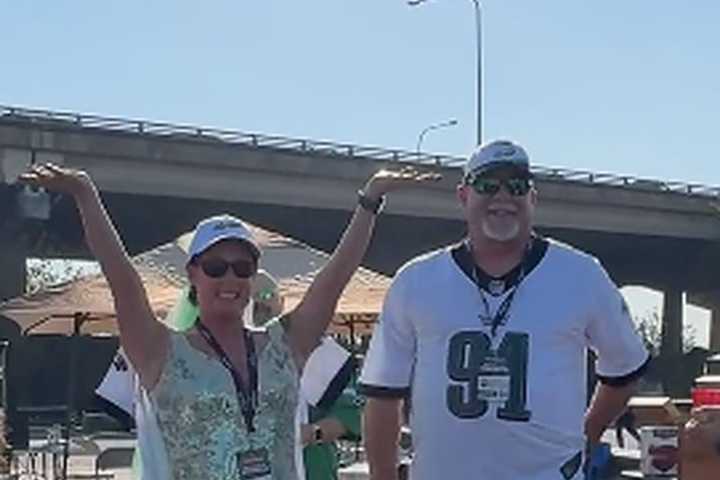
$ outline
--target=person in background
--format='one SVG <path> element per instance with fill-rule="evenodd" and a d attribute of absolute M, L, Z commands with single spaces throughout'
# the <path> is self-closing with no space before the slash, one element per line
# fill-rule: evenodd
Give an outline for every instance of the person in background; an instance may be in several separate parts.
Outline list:
<path fill-rule="evenodd" d="M 6 417 L 4 409 L 0 409 L 0 475 L 9 474 L 10 472 L 12 459 L 10 447 L 8 444 L 5 429 L 6 421 Z"/>
<path fill-rule="evenodd" d="M 340 463 L 340 453 L 337 442 L 341 440 L 356 442 L 361 441 L 361 413 L 363 402 L 352 382 L 329 408 L 311 407 L 309 417 L 310 423 L 302 425 L 301 431 L 302 441 L 304 446 L 303 455 L 306 474 L 305 480 L 337 480 Z"/>
<path fill-rule="evenodd" d="M 360 416 L 362 400 L 357 393 L 352 379 L 355 365 L 350 355 L 331 338 L 325 337 L 322 342 L 311 354 L 301 377 L 300 396 L 297 415 L 297 422 L 299 426 L 297 450 L 299 480 L 334 480 L 338 479 L 339 459 L 338 440 L 360 441 Z M 259 327 L 282 313 L 284 301 L 277 280 L 266 271 L 260 270 L 253 283 L 252 293 L 253 307 L 252 323 Z"/>
<path fill-rule="evenodd" d="M 615 432 L 618 445 L 621 448 L 625 448 L 623 430 L 626 430 L 639 444 L 640 440 L 640 436 L 635 426 L 635 416 L 629 408 L 626 408 L 620 416 L 615 421 Z"/>

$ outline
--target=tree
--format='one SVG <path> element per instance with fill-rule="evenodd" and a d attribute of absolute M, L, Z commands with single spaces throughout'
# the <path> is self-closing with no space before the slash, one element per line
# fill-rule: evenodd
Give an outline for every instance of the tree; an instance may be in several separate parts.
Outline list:
<path fill-rule="evenodd" d="M 643 381 L 654 390 L 659 387 L 663 394 L 678 398 L 688 398 L 694 379 L 701 374 L 704 361 L 708 350 L 696 347 L 696 330 L 690 325 L 685 325 L 683 331 L 683 354 L 667 355 L 660 356 L 660 350 L 662 339 L 662 317 L 656 308 L 643 317 L 635 318 L 636 328 L 646 347 L 653 357 L 650 369 L 645 375 Z"/>
<path fill-rule="evenodd" d="M 90 269 L 86 264 L 75 261 L 63 259 L 28 259 L 27 264 L 26 285 L 25 294 L 31 295 L 56 285 L 77 279 Z"/>
<path fill-rule="evenodd" d="M 647 349 L 654 356 L 658 356 L 660 352 L 660 348 L 662 340 L 662 318 L 657 308 L 645 314 L 643 317 L 635 317 L 636 330 L 642 339 Z M 686 353 L 692 350 L 697 344 L 697 333 L 694 327 L 686 324 L 683 329 L 683 352 Z"/>

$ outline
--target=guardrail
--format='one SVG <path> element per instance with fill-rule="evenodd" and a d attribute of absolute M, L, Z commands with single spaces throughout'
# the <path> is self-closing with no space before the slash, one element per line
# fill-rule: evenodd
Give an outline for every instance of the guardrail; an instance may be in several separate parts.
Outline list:
<path fill-rule="evenodd" d="M 282 149 L 309 153 L 398 162 L 449 167 L 460 167 L 466 160 L 461 157 L 375 147 L 243 132 L 238 131 L 94 115 L 7 106 L 0 105 L 0 123 L 34 123 L 44 127 L 95 129 L 153 136 L 164 136 L 183 140 L 246 145 L 252 147 Z M 693 196 L 720 198 L 720 188 L 684 182 L 653 180 L 622 175 L 537 166 L 533 168 L 533 173 L 542 180 L 604 185 L 647 191 L 676 193 Z"/>

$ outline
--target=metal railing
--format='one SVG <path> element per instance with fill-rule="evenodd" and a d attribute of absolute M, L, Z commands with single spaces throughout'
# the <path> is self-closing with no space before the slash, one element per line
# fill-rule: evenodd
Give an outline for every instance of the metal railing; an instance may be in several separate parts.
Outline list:
<path fill-rule="evenodd" d="M 168 137 L 177 140 L 231 144 L 262 148 L 268 148 L 313 154 L 336 156 L 449 167 L 461 167 L 466 160 L 462 157 L 439 154 L 431 154 L 393 149 L 252 133 L 221 129 L 84 114 L 7 106 L 0 105 L 0 123 L 36 124 L 45 128 L 71 128 L 92 129 L 144 135 Z M 533 168 L 533 172 L 540 180 L 593 184 L 656 192 L 666 192 L 694 196 L 720 198 L 720 188 L 692 183 L 644 179 L 631 176 L 538 166 Z"/>

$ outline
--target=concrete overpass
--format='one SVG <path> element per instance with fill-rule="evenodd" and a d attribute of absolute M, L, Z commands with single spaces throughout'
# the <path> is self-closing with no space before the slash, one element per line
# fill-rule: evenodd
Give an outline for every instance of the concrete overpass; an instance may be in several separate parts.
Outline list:
<path fill-rule="evenodd" d="M 55 198 L 51 218 L 43 223 L 23 220 L 14 205 L 21 189 L 13 180 L 32 162 L 51 161 L 88 170 L 95 179 L 130 250 L 136 253 L 153 247 L 192 227 L 198 219 L 213 212 L 230 211 L 258 225 L 293 236 L 323 250 L 332 250 L 355 202 L 355 192 L 369 175 L 380 167 L 404 161 L 443 173 L 444 181 L 423 189 L 394 195 L 381 218 L 366 265 L 389 274 L 414 254 L 460 238 L 464 233 L 454 193 L 463 159 L 368 147 L 68 113 L 0 107 L 0 237 L 0 264 L 5 272 L 1 295 L 9 296 L 21 290 L 22 260 L 27 256 L 86 257 L 76 212 L 67 198 Z M 598 255 L 619 284 L 648 286 L 665 292 L 666 352 L 681 351 L 682 293 L 714 311 L 714 323 L 720 325 L 720 289 L 713 266 L 720 264 L 720 216 L 716 208 L 720 190 L 703 186 L 539 167 L 535 169 L 540 197 L 538 230 Z M 714 328 L 714 346 L 720 349 L 720 328 Z"/>

